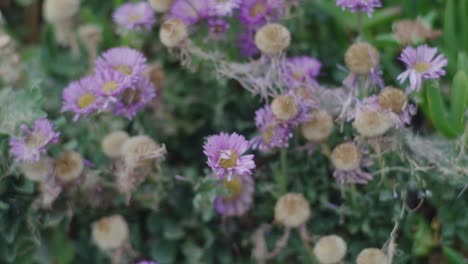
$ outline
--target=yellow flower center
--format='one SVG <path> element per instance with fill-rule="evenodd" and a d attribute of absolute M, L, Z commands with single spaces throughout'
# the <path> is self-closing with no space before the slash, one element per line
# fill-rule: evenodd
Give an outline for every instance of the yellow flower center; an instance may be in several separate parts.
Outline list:
<path fill-rule="evenodd" d="M 108 82 L 104 84 L 103 89 L 107 94 L 111 94 L 110 93 L 118 88 L 118 84 L 116 82 L 112 81 L 110 82 Z"/>
<path fill-rule="evenodd" d="M 28 136 L 25 141 L 27 146 L 34 148 L 37 147 L 41 146 L 44 142 L 44 137 L 42 134 L 35 132 L 37 133 L 33 133 Z"/>
<path fill-rule="evenodd" d="M 259 15 L 263 13 L 264 13 L 264 12 L 266 8 L 264 4 L 265 3 L 258 3 L 254 5 L 251 10 L 250 14 L 254 17 Z"/>
<path fill-rule="evenodd" d="M 268 144 L 271 140 L 273 136 L 273 132 L 274 126 L 269 126 L 262 135 L 262 140 L 263 138 L 264 142 Z"/>
<path fill-rule="evenodd" d="M 79 98 L 77 103 L 79 108 L 82 109 L 90 106 L 95 101 L 95 97 L 94 95 L 90 93 L 86 93 Z"/>
<path fill-rule="evenodd" d="M 242 192 L 242 182 L 238 176 L 235 176 L 229 181 L 225 179 L 223 182 L 225 186 L 229 191 L 229 195 L 224 197 L 224 199 L 228 201 L 237 199 L 241 194 Z"/>
<path fill-rule="evenodd" d="M 118 66 L 114 66 L 113 69 L 120 72 L 125 75 L 131 75 L 133 71 L 132 70 L 130 66 L 126 65 L 116 65 Z"/>
<path fill-rule="evenodd" d="M 414 64 L 414 66 L 413 66 L 416 71 L 420 73 L 424 73 L 425 72 L 430 68 L 430 64 L 429 64 L 425 62 L 422 62 Z"/>
<path fill-rule="evenodd" d="M 128 21 L 131 22 L 137 22 L 141 20 L 141 16 L 139 14 L 133 13 L 128 16 Z"/>
<path fill-rule="evenodd" d="M 225 169 L 231 168 L 236 166 L 237 164 L 238 155 L 234 152 L 230 151 L 222 151 L 221 154 L 221 156 L 218 162 L 219 165 Z M 223 157 L 227 157 L 228 158 L 223 158 Z"/>
<path fill-rule="evenodd" d="M 292 75 L 293 79 L 297 80 L 298 81 L 302 80 L 302 79 L 304 75 L 302 72 L 294 72 Z"/>

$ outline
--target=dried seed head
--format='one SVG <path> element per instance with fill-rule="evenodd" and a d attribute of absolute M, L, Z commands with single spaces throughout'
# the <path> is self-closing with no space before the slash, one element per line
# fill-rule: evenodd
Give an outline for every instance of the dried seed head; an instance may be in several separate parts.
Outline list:
<path fill-rule="evenodd" d="M 162 44 L 167 47 L 170 48 L 178 46 L 188 37 L 188 31 L 187 27 L 184 22 L 176 18 L 170 18 L 163 23 L 160 28 L 159 37 Z"/>
<path fill-rule="evenodd" d="M 323 141 L 327 139 L 331 133 L 333 129 L 333 121 L 331 115 L 327 111 L 323 110 L 317 110 L 312 112 L 313 119 L 301 125 L 301 129 L 303 136 L 308 140 L 314 142 L 319 142 Z"/>
<path fill-rule="evenodd" d="M 101 147 L 103 151 L 108 157 L 115 158 L 120 157 L 122 154 L 122 146 L 124 143 L 129 137 L 127 133 L 123 131 L 115 131 L 110 133 L 103 138 L 101 142 Z"/>
<path fill-rule="evenodd" d="M 356 259 L 356 263 L 359 264 L 386 264 L 388 263 L 388 259 L 386 254 L 379 249 L 375 248 L 369 248 L 362 250 L 358 255 Z"/>
<path fill-rule="evenodd" d="M 124 218 L 120 215 L 112 215 L 114 216 L 104 217 L 97 221 L 92 224 L 92 235 L 93 239 L 96 244 L 100 249 L 105 250 L 116 249 L 123 245 L 126 240 L 127 240 L 129 231 L 128 226 Z"/>
<path fill-rule="evenodd" d="M 102 40 L 102 31 L 101 27 L 98 26 L 93 24 L 87 24 L 79 27 L 78 32 L 78 34 L 82 42 L 89 46 L 93 46 L 97 48 L 97 47 Z"/>
<path fill-rule="evenodd" d="M 82 157 L 79 153 L 72 151 L 66 151 L 61 154 L 61 156 L 55 160 L 55 174 L 57 178 L 60 182 L 67 183 L 71 182 L 75 180 L 80 176 L 84 169 L 84 161 Z"/>
<path fill-rule="evenodd" d="M 347 246 L 344 240 L 340 237 L 336 235 L 329 235 L 320 238 L 315 245 L 313 250 L 316 257 L 321 264 L 334 264 L 339 263 L 343 259 L 345 255 L 347 250 Z"/>
<path fill-rule="evenodd" d="M 149 64 L 144 73 L 144 76 L 150 80 L 154 85 L 158 93 L 161 91 L 164 83 L 164 72 L 163 67 L 159 64 Z"/>
<path fill-rule="evenodd" d="M 355 119 L 353 125 L 360 135 L 367 137 L 374 137 L 381 136 L 387 132 L 394 124 L 392 119 L 389 113 L 381 112 L 365 109 L 361 109 L 357 111 Z"/>
<path fill-rule="evenodd" d="M 344 171 L 348 171 L 353 170 L 359 168 L 361 160 L 361 153 L 358 147 L 354 143 L 350 142 L 346 142 L 336 146 L 332 152 L 331 157 L 332 162 L 336 169 Z"/>
<path fill-rule="evenodd" d="M 151 160 L 160 157 L 166 152 L 164 146 L 161 146 L 148 136 L 140 135 L 142 136 L 138 136 L 132 137 L 125 141 L 122 147 L 122 153 L 125 163 L 128 168 L 132 168 L 145 167 L 151 166 Z"/>
<path fill-rule="evenodd" d="M 299 111 L 299 107 L 295 97 L 291 95 L 285 94 L 284 95 L 280 95 L 275 98 L 272 102 L 271 105 L 271 109 L 273 113 L 276 118 L 282 121 L 286 121 L 290 120 L 295 117 L 298 113 Z"/>
<path fill-rule="evenodd" d="M 356 43 L 349 47 L 345 54 L 345 63 L 349 69 L 352 73 L 357 74 L 364 75 L 370 73 L 370 71 L 378 65 L 379 61 L 379 56 L 378 52 L 375 47 L 367 43 L 363 42 L 358 42 L 360 43 Z"/>
<path fill-rule="evenodd" d="M 405 45 L 409 45 L 414 44 L 419 41 L 424 43 L 428 39 L 436 38 L 441 35 L 441 31 L 437 30 L 432 30 L 420 20 L 418 19 L 416 20 L 403 20 L 396 22 L 393 26 L 393 33 L 395 37 L 401 44 Z"/>
<path fill-rule="evenodd" d="M 57 24 L 62 22 L 71 18 L 78 13 L 79 10 L 80 0 L 45 0 L 43 4 L 43 11 L 44 17 L 46 21 L 53 24 Z"/>
<path fill-rule="evenodd" d="M 308 202 L 302 194 L 288 193 L 279 198 L 276 204 L 275 209 L 275 222 L 279 223 L 287 227 L 297 227 L 305 223 L 309 218 L 311 213 Z"/>
<path fill-rule="evenodd" d="M 404 110 L 403 109 L 407 102 L 407 97 L 403 91 L 399 89 L 392 87 L 386 87 L 378 96 L 378 101 L 382 108 L 390 110 L 396 113 L 400 113 Z"/>
<path fill-rule="evenodd" d="M 164 13 L 165 12 L 169 9 L 173 1 L 174 0 L 149 0 L 149 3 L 154 10 L 158 12 Z"/>
<path fill-rule="evenodd" d="M 51 158 L 43 156 L 39 161 L 31 163 L 23 163 L 21 167 L 25 177 L 32 181 L 34 181 L 41 182 L 46 180 L 48 176 L 52 173 L 53 169 L 53 161 Z"/>
<path fill-rule="evenodd" d="M 290 45 L 291 37 L 290 33 L 288 29 L 282 25 L 278 24 L 267 24 L 258 30 L 255 35 L 255 43 L 258 49 L 262 52 L 268 55 L 274 55 L 280 53 Z"/>

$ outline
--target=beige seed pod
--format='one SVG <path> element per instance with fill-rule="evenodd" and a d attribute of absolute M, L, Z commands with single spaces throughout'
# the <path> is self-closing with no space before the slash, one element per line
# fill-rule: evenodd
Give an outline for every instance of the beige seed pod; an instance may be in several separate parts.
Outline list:
<path fill-rule="evenodd" d="M 51 174 L 53 170 L 53 161 L 51 158 L 43 156 L 39 161 L 38 161 L 31 163 L 22 163 L 21 167 L 25 177 L 32 181 L 41 182 L 45 181 L 50 174 L 51 176 Z"/>
<path fill-rule="evenodd" d="M 120 215 L 115 215 L 111 216 L 105 217 L 97 221 L 92 224 L 92 237 L 94 242 L 100 249 L 105 250 L 109 250 L 116 249 L 122 246 L 128 238 L 129 232 L 127 223 L 124 218 Z"/>
<path fill-rule="evenodd" d="M 288 47 L 289 47 L 291 39 L 291 35 L 288 29 L 282 25 L 271 23 L 273 24 L 268 24 L 264 26 L 257 31 L 255 35 L 255 43 L 258 49 L 262 52 L 268 55 L 275 55 L 280 53 Z"/>
<path fill-rule="evenodd" d="M 125 141 L 122 147 L 122 152 L 123 158 L 127 167 L 130 168 L 146 167 L 151 165 L 152 159 L 158 158 L 164 155 L 166 152 L 165 145 L 161 146 L 148 136 L 141 135 L 141 136 L 132 137 Z"/>
<path fill-rule="evenodd" d="M 318 260 L 322 264 L 336 264 L 343 260 L 347 250 L 347 246 L 344 240 L 340 237 L 336 235 L 329 235 L 320 238 L 315 245 L 313 250 L 314 254 Z"/>
<path fill-rule="evenodd" d="M 292 193 L 288 193 L 279 198 L 275 206 L 275 222 L 283 225 L 287 227 L 297 227 L 305 223 L 309 218 L 311 213 L 308 202 L 302 194 Z"/>
<path fill-rule="evenodd" d="M 349 47 L 345 54 L 345 63 L 349 69 L 352 73 L 357 74 L 364 75 L 370 73 L 370 71 L 378 65 L 379 61 L 379 54 L 375 47 L 367 43 L 363 42 L 359 42 L 354 44 Z"/>
<path fill-rule="evenodd" d="M 61 23 L 62 21 L 67 20 L 71 18 L 77 14 L 79 10 L 80 0 L 45 0 L 43 4 L 43 14 L 46 21 L 53 24 Z"/>
<path fill-rule="evenodd" d="M 273 113 L 276 118 L 282 121 L 286 121 L 290 120 L 295 117 L 298 113 L 299 111 L 299 107 L 296 99 L 294 96 L 287 94 L 283 94 L 285 95 L 280 95 L 275 98 L 272 102 L 271 104 L 271 108 Z"/>
<path fill-rule="evenodd" d="M 316 110 L 312 112 L 313 119 L 301 125 L 301 131 L 304 137 L 308 140 L 314 142 L 319 142 L 323 141 L 327 139 L 331 133 L 333 129 L 333 120 L 331 115 L 327 111 L 319 109 L 321 110 Z"/>
<path fill-rule="evenodd" d="M 112 158 L 116 158 L 122 155 L 122 146 L 127 139 L 129 138 L 128 134 L 124 131 L 114 131 L 105 136 L 101 141 L 101 147 L 103 151 L 108 157 Z"/>
<path fill-rule="evenodd" d="M 387 132 L 394 124 L 393 120 L 388 112 L 380 112 L 372 110 L 365 109 L 361 109 L 357 111 L 355 119 L 353 123 L 354 128 L 358 131 L 359 134 L 365 137 L 374 137 L 381 136 Z"/>
<path fill-rule="evenodd" d="M 68 183 L 73 181 L 79 178 L 82 173 L 84 169 L 84 161 L 82 157 L 79 153 L 72 151 L 66 151 L 61 154 L 61 156 L 55 160 L 55 175 L 60 182 L 64 183 Z"/>
<path fill-rule="evenodd" d="M 358 147 L 354 143 L 350 142 L 346 142 L 339 145 L 334 148 L 331 155 L 331 160 L 333 164 L 336 169 L 344 171 L 348 171 L 356 169 L 360 166 L 361 158 L 361 153 Z"/>
<path fill-rule="evenodd" d="M 406 20 L 400 20 L 393 24 L 393 33 L 395 37 L 400 43 L 400 44 L 407 45 L 415 44 L 419 41 L 424 42 L 428 39 L 433 39 L 438 37 L 443 33 L 439 30 L 433 30 L 422 22 L 420 19 L 413 20 L 409 20 L 405 19 Z"/>
<path fill-rule="evenodd" d="M 159 64 L 149 64 L 147 68 L 146 68 L 144 72 L 144 76 L 150 80 L 154 85 L 156 89 L 157 92 L 161 92 L 163 87 L 165 74 L 164 76 L 164 71 L 163 67 Z"/>
<path fill-rule="evenodd" d="M 163 23 L 160 28 L 159 37 L 162 44 L 167 47 L 170 48 L 178 46 L 188 37 L 188 30 L 186 25 L 180 20 L 176 18 L 170 18 Z"/>
<path fill-rule="evenodd" d="M 359 264 L 387 264 L 388 262 L 388 258 L 386 254 L 379 249 L 377 248 L 369 248 L 362 250 L 358 255 L 356 259 L 356 263 Z"/>
<path fill-rule="evenodd" d="M 174 0 L 149 0 L 149 3 L 154 10 L 158 12 L 163 13 L 169 10 L 170 7 L 173 1 Z"/>
<path fill-rule="evenodd" d="M 403 109 L 407 103 L 407 97 L 403 91 L 399 89 L 392 87 L 385 87 L 378 96 L 378 101 L 380 105 L 382 108 L 390 110 L 395 113 L 400 113 L 404 110 Z"/>

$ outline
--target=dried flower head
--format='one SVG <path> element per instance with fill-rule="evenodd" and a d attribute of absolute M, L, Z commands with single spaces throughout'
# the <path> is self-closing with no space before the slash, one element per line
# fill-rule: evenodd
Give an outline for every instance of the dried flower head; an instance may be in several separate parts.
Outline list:
<path fill-rule="evenodd" d="M 292 119 L 298 115 L 299 111 L 299 106 L 295 96 L 288 94 L 278 95 L 272 102 L 271 105 L 271 109 L 276 118 L 281 121 L 288 121 Z"/>
<path fill-rule="evenodd" d="M 362 154 L 366 154 L 361 149 L 352 142 L 345 142 L 335 147 L 331 155 L 331 159 L 332 163 L 335 168 L 334 174 L 333 174 L 338 183 L 342 184 L 357 183 L 361 184 L 365 184 L 372 179 L 372 175 L 362 170 L 361 167 L 365 167 L 370 165 L 372 163 Z"/>
<path fill-rule="evenodd" d="M 152 82 L 158 94 L 161 92 L 164 84 L 164 76 L 165 78 L 164 70 L 162 66 L 162 65 L 154 63 L 155 64 L 149 64 L 145 71 L 144 72 L 144 76 Z"/>
<path fill-rule="evenodd" d="M 314 142 L 321 142 L 327 139 L 331 133 L 333 129 L 333 120 L 331 115 L 327 111 L 319 109 L 312 112 L 311 114 L 312 118 L 310 121 L 306 122 L 301 125 L 301 130 L 304 137 L 308 140 Z"/>
<path fill-rule="evenodd" d="M 265 54 L 270 55 L 276 55 L 280 53 L 288 47 L 289 47 L 291 39 L 291 35 L 288 29 L 282 25 L 278 24 L 271 23 L 264 26 L 259 29 L 258 30 L 255 35 L 255 43 L 258 49 Z"/>
<path fill-rule="evenodd" d="M 50 157 L 42 156 L 39 160 L 31 163 L 22 163 L 21 167 L 23 174 L 24 172 L 25 177 L 32 181 L 40 182 L 44 181 L 52 174 L 53 170 L 53 161 Z"/>
<path fill-rule="evenodd" d="M 125 3 L 116 9 L 113 14 L 113 19 L 116 24 L 125 29 L 130 30 L 134 30 L 138 31 L 145 30 L 149 31 L 153 26 L 156 21 L 155 14 L 149 3 L 145 1 L 135 3 Z"/>
<path fill-rule="evenodd" d="M 283 225 L 287 227 L 297 227 L 301 225 L 306 223 L 309 218 L 311 213 L 308 201 L 305 198 L 302 194 L 292 193 L 288 193 L 279 198 L 280 199 L 276 202 L 275 209 L 275 222 Z"/>
<path fill-rule="evenodd" d="M 347 250 L 347 246 L 345 241 L 340 237 L 336 235 L 329 235 L 320 238 L 315 245 L 313 250 L 314 254 L 318 260 L 322 264 L 336 264 L 343 260 L 345 256 Z"/>
<path fill-rule="evenodd" d="M 106 135 L 101 141 L 101 147 L 103 151 L 108 157 L 115 158 L 120 157 L 122 154 L 122 146 L 127 139 L 129 138 L 128 134 L 124 131 L 115 131 Z"/>
<path fill-rule="evenodd" d="M 412 104 L 408 103 L 408 98 L 406 94 L 401 90 L 396 88 L 391 87 L 387 87 L 377 96 L 372 96 L 368 98 L 364 101 L 365 105 L 370 108 L 378 111 L 385 112 L 392 118 L 396 128 L 401 128 L 406 124 L 410 124 L 412 117 L 416 112 L 416 107 Z"/>
<path fill-rule="evenodd" d="M 173 2 L 173 0 L 150 0 L 148 1 L 152 8 L 157 12 L 163 13 L 169 10 L 170 7 Z"/>
<path fill-rule="evenodd" d="M 125 164 L 130 168 L 147 167 L 151 166 L 152 161 L 161 157 L 166 154 L 166 149 L 164 145 L 161 146 L 149 137 L 144 135 L 131 137 L 123 143 L 121 150 Z"/>
<path fill-rule="evenodd" d="M 82 25 L 78 28 L 78 32 L 79 38 L 83 43 L 90 54 L 91 58 L 95 59 L 96 53 L 99 45 L 102 41 L 102 29 L 100 26 L 93 24 L 84 24 L 86 25 Z"/>
<path fill-rule="evenodd" d="M 92 236 L 93 240 L 100 249 L 105 250 L 109 250 L 116 249 L 122 246 L 126 241 L 128 239 L 129 233 L 127 222 L 125 220 L 121 215 L 114 215 L 112 216 L 104 217 L 97 221 L 92 224 Z"/>
<path fill-rule="evenodd" d="M 247 212 L 250 208 L 252 204 L 253 200 L 254 186 L 254 181 L 250 175 L 233 175 L 230 180 L 226 179 L 221 180 L 222 183 L 229 192 L 226 196 L 217 196 L 214 201 L 214 206 L 217 212 L 222 215 L 227 216 L 238 216 L 242 215 Z"/>
<path fill-rule="evenodd" d="M 405 19 L 397 22 L 393 24 L 393 33 L 395 37 L 400 43 L 404 45 L 408 45 L 415 44 L 419 42 L 424 42 L 428 39 L 436 38 L 436 37 L 440 36 L 441 32 L 436 30 L 432 30 L 430 27 L 423 23 L 423 21 L 419 19 L 413 20 Z"/>
<path fill-rule="evenodd" d="M 175 18 L 168 19 L 161 25 L 159 35 L 160 40 L 163 45 L 169 48 L 175 47 L 180 45 L 188 36 L 188 29 L 186 25 L 182 20 Z"/>
<path fill-rule="evenodd" d="M 66 20 L 71 18 L 78 13 L 79 10 L 80 0 L 47 0 L 43 2 L 43 12 L 45 20 L 53 24 L 62 23 Z"/>
<path fill-rule="evenodd" d="M 354 44 L 349 47 L 345 54 L 345 63 L 351 72 L 355 74 L 361 75 L 365 75 L 371 73 L 371 71 L 377 67 L 379 63 L 379 54 L 375 47 L 365 42 L 359 42 Z"/>
<path fill-rule="evenodd" d="M 384 135 L 394 124 L 393 120 L 389 113 L 386 112 L 369 109 L 364 106 L 362 107 L 358 107 L 353 124 L 353 127 L 357 130 L 359 134 L 365 137 L 376 137 Z"/>
<path fill-rule="evenodd" d="M 76 180 L 81 176 L 85 166 L 84 161 L 82 157 L 79 153 L 72 151 L 64 151 L 55 161 L 55 175 L 58 180 L 62 183 L 66 184 L 72 182 Z"/>
<path fill-rule="evenodd" d="M 378 101 L 381 107 L 385 109 L 391 110 L 393 112 L 397 113 L 401 113 L 406 105 L 407 103 L 407 97 L 405 93 L 401 90 L 393 87 L 386 87 L 378 96 Z"/>
<path fill-rule="evenodd" d="M 387 255 L 381 250 L 376 248 L 366 248 L 359 253 L 356 259 L 356 263 L 359 264 L 385 264 L 389 263 Z"/>

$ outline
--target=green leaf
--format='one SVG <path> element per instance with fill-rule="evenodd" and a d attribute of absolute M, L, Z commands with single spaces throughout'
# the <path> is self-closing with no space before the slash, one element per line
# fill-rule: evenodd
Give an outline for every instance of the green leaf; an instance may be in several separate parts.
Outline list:
<path fill-rule="evenodd" d="M 54 263 L 64 263 L 62 264 L 72 263 L 75 255 L 75 251 L 72 243 L 61 229 L 56 229 L 53 233 L 52 239 L 51 250 L 51 254 L 53 255 Z"/>
<path fill-rule="evenodd" d="M 454 78 L 452 83 L 451 100 L 451 108 L 450 123 L 452 123 L 455 130 L 458 134 L 463 133 L 464 125 L 464 116 L 466 108 L 468 101 L 468 80 L 465 73 L 461 71 L 458 71 Z"/>
<path fill-rule="evenodd" d="M 425 88 L 427 102 L 428 104 L 429 113 L 433 122 L 435 127 L 443 134 L 447 137 L 452 138 L 457 136 L 456 132 L 450 125 L 448 121 L 449 120 L 440 90 L 439 86 L 437 82 L 430 82 Z"/>
<path fill-rule="evenodd" d="M 466 263 L 465 260 L 465 258 L 459 253 L 455 250 L 449 247 L 445 246 L 443 248 L 444 257 L 445 255 L 448 264 L 457 264 Z"/>
<path fill-rule="evenodd" d="M 434 245 L 432 231 L 430 226 L 426 221 L 424 218 L 420 217 L 418 220 L 416 233 L 414 234 L 414 238 L 413 247 L 412 251 L 415 256 L 427 256 L 428 254 L 431 250 Z"/>
<path fill-rule="evenodd" d="M 444 35 L 445 52 L 448 58 L 449 63 L 448 68 L 450 72 L 454 72 L 456 65 L 456 59 L 457 44 L 459 41 L 456 34 L 455 19 L 456 15 L 455 8 L 455 4 L 454 0 L 447 0 L 446 3 L 444 18 L 444 27 L 443 25 L 444 32 L 443 37 Z"/>

